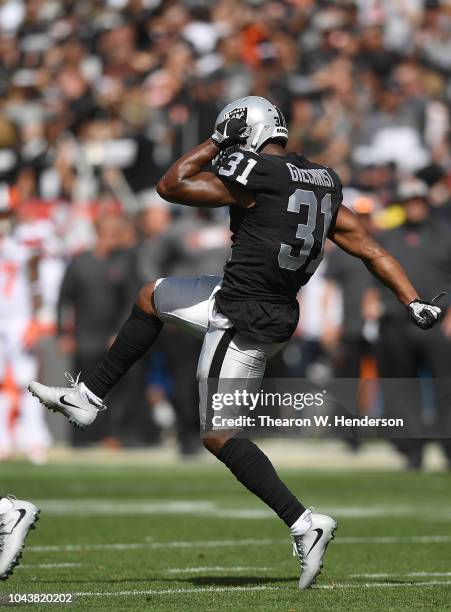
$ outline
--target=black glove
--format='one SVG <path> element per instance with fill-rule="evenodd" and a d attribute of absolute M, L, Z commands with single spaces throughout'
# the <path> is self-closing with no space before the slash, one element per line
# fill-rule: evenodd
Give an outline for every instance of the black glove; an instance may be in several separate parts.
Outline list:
<path fill-rule="evenodd" d="M 215 131 L 211 137 L 213 141 L 220 150 L 222 150 L 241 143 L 245 142 L 249 134 L 250 129 L 246 124 L 244 117 L 237 118 L 233 117 L 224 120 L 216 127 Z"/>
<path fill-rule="evenodd" d="M 442 309 L 434 304 L 441 297 L 446 294 L 440 294 L 429 303 L 418 299 L 413 300 L 408 306 L 409 314 L 414 323 L 422 329 L 426 330 L 432 328 L 439 320 L 443 314 Z"/>

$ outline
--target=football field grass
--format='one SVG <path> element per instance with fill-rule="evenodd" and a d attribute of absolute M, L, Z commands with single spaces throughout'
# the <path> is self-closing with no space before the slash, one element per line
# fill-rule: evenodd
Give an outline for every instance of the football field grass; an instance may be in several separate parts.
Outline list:
<path fill-rule="evenodd" d="M 35 502 L 43 509 L 37 529 L 30 533 L 22 562 L 8 582 L 0 583 L 0 598 L 10 593 L 74 593 L 73 609 L 212 611 L 233 610 L 284 611 L 288 612 L 451 609 L 451 475 L 395 472 L 364 472 L 281 470 L 281 475 L 304 502 L 338 518 L 338 535 L 329 547 L 323 571 L 314 589 L 298 592 L 298 560 L 292 557 L 286 528 L 261 503 L 239 485 L 223 465 L 190 464 L 161 468 L 150 466 L 52 465 L 38 468 L 20 464 L 0 464 L 0 490 Z M 54 610 L 62 605 L 40 605 L 38 610 Z M 20 609 L 37 609 L 27 605 Z"/>

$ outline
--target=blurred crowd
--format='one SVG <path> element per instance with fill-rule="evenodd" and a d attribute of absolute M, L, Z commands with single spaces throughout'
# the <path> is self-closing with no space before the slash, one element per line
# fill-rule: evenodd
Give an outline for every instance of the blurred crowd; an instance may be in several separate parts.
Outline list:
<path fill-rule="evenodd" d="M 12 319 L 38 318 L 35 342 L 24 347 L 35 354 L 41 333 L 58 336 L 59 351 L 72 359 L 74 372 L 89 370 L 113 337 L 141 283 L 162 275 L 220 274 L 230 246 L 226 211 L 200 212 L 166 204 L 154 191 L 158 179 L 176 157 L 210 135 L 218 111 L 232 99 L 250 94 L 268 97 L 282 109 L 289 127 L 289 148 L 336 169 L 345 185 L 345 201 L 405 265 L 424 298 L 449 289 L 451 264 L 451 0 L 74 0 L 4 0 L 0 5 L 0 211 L 14 202 L 16 214 L 14 238 L 37 264 L 37 277 L 29 277 L 29 301 L 40 291 L 36 312 L 10 310 Z M 301 296 L 301 320 L 297 336 L 271 366 L 273 375 L 367 377 L 383 376 L 410 377 L 422 372 L 447 376 L 435 354 L 448 355 L 451 332 L 450 315 L 428 343 L 403 328 L 403 311 L 372 281 L 361 264 L 331 251 L 321 270 Z M 73 444 L 103 440 L 126 445 L 157 443 L 176 413 L 180 449 L 187 454 L 198 450 L 194 372 L 198 342 L 168 329 L 150 359 L 134 370 L 111 401 L 118 406 L 86 437 L 73 436 Z M 8 455 L 10 443 L 1 432 L 12 431 L 15 422 L 2 397 L 19 398 L 14 388 L 23 386 L 5 366 L 0 401 L 0 454 Z M 0 248 L 0 280 L 7 287 L 12 270 L 5 248 Z M 413 466 L 421 462 L 421 443 L 401 448 Z M 50 439 L 43 434 L 25 448 L 48 446 Z M 400 354 L 401 329 L 408 354 Z"/>

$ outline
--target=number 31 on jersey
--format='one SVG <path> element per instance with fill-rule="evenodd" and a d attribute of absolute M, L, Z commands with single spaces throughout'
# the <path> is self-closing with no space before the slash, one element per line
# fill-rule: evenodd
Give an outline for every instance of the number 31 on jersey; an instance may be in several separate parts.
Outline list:
<path fill-rule="evenodd" d="M 288 199 L 287 213 L 299 214 L 302 206 L 308 206 L 308 218 L 305 224 L 298 224 L 295 239 L 302 242 L 298 256 L 293 254 L 293 246 L 281 242 L 278 258 L 279 267 L 292 271 L 296 271 L 306 263 L 311 254 L 316 239 L 317 243 L 321 242 L 321 248 L 316 257 L 312 258 L 305 271 L 310 274 L 314 273 L 322 259 L 324 246 L 332 215 L 332 202 L 330 193 L 326 193 L 321 201 L 319 215 L 318 211 L 318 200 L 316 195 L 312 190 L 296 189 Z M 256 159 L 250 157 L 246 159 L 246 163 L 241 173 L 236 176 L 234 175 L 244 158 L 244 154 L 238 151 L 230 154 L 225 164 L 221 166 L 218 173 L 227 178 L 233 176 L 235 181 L 245 186 L 248 182 L 248 177 L 257 163 Z M 323 224 L 318 223 L 321 214 L 323 217 Z M 322 226 L 322 236 L 316 236 Z"/>
<path fill-rule="evenodd" d="M 243 159 L 244 155 L 240 152 L 235 152 L 230 154 L 227 160 L 227 164 L 219 169 L 219 174 L 223 176 L 228 177 L 232 176 Z M 243 185 L 247 185 L 249 175 L 252 170 L 257 163 L 257 160 L 249 158 L 245 167 L 242 173 L 234 178 L 235 180 Z"/>
<path fill-rule="evenodd" d="M 298 189 L 289 197 L 287 211 L 299 214 L 301 205 L 308 206 L 308 214 L 307 223 L 297 225 L 296 239 L 303 240 L 299 255 L 292 255 L 292 246 L 282 243 L 279 251 L 278 260 L 280 268 L 296 271 L 305 264 L 311 253 L 315 239 L 315 231 L 318 225 L 318 201 L 314 192 L 309 190 Z M 323 230 L 321 241 L 321 249 L 317 256 L 311 260 L 305 271 L 310 274 L 314 273 L 323 257 L 324 244 L 331 221 L 332 213 L 332 206 L 331 193 L 326 193 L 321 201 L 321 213 L 324 217 Z"/>

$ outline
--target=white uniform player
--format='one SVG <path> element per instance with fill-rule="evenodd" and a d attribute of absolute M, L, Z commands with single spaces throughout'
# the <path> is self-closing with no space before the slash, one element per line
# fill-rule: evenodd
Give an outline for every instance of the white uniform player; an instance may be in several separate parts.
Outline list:
<path fill-rule="evenodd" d="M 15 451 L 22 451 L 33 462 L 44 462 L 50 442 L 50 435 L 46 425 L 41 405 L 25 391 L 29 378 L 37 375 L 38 369 L 37 357 L 33 349 L 35 330 L 33 301 L 37 280 L 30 279 L 30 261 L 34 254 L 31 250 L 21 243 L 11 225 L 2 224 L 0 235 L 0 426 L 0 458 L 8 457 Z"/>

